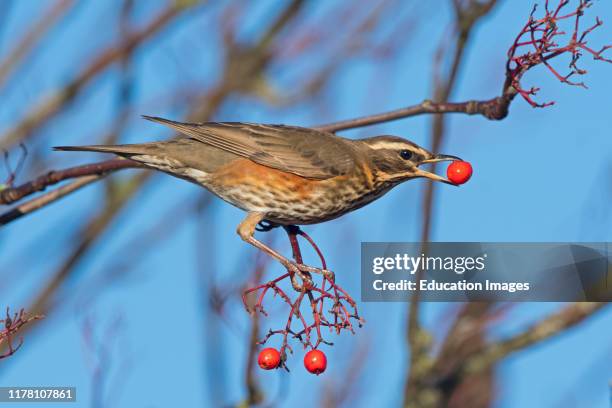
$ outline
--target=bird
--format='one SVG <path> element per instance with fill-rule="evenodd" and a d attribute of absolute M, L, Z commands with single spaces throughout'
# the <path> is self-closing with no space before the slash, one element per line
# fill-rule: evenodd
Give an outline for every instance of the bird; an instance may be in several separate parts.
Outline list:
<path fill-rule="evenodd" d="M 146 167 L 158 170 L 204 187 L 223 200 L 245 211 L 247 215 L 237 227 L 237 233 L 246 242 L 273 257 L 289 270 L 303 276 L 304 272 L 331 273 L 327 271 L 292 261 L 254 237 L 256 230 L 276 227 L 316 224 L 331 220 L 362 207 L 379 198 L 399 184 L 419 177 L 454 185 L 450 180 L 431 172 L 421 169 L 421 165 L 438 162 L 462 160 L 456 156 L 433 153 L 411 141 L 397 136 L 382 135 L 358 139 L 348 139 L 326 131 L 296 126 L 234 122 L 185 123 L 152 116 L 142 116 L 148 120 L 162 124 L 178 132 L 179 136 L 170 140 L 137 144 L 70 146 L 56 146 L 55 150 L 111 153 L 140 163 Z"/>

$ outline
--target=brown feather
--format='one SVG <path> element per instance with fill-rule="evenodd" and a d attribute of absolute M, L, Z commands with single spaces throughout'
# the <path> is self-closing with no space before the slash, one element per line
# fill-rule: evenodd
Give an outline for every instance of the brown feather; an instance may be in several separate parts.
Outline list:
<path fill-rule="evenodd" d="M 341 138 L 331 133 L 323 132 L 312 129 L 280 125 L 265 125 L 231 122 L 220 123 L 215 122 L 199 124 L 183 123 L 155 117 L 144 116 L 146 119 L 166 125 L 195 140 L 251 160 L 259 164 L 312 179 L 325 179 L 349 173 L 355 166 L 358 157 L 355 147 L 350 140 Z"/>

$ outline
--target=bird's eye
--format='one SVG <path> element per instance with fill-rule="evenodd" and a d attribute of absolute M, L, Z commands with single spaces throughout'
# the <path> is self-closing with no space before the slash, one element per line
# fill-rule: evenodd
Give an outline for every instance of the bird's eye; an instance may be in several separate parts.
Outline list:
<path fill-rule="evenodd" d="M 408 150 L 401 150 L 400 152 L 400 156 L 405 160 L 409 160 L 412 156 L 412 152 Z"/>

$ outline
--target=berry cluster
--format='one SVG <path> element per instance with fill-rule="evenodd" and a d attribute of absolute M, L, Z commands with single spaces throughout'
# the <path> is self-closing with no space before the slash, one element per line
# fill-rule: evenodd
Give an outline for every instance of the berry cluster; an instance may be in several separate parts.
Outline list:
<path fill-rule="evenodd" d="M 306 353 L 304 360 L 304 365 L 308 372 L 318 375 L 322 374 L 326 370 L 327 364 L 327 357 L 321 350 L 313 349 Z M 258 363 L 261 368 L 265 370 L 269 370 L 277 368 L 281 366 L 281 354 L 276 348 L 265 348 L 260 353 L 258 357 Z"/>
<path fill-rule="evenodd" d="M 309 371 L 319 375 L 325 370 L 326 360 L 325 356 L 318 348 L 321 344 L 334 345 L 323 338 L 323 329 L 327 328 L 338 335 L 343 330 L 347 330 L 354 334 L 354 320 L 360 328 L 363 322 L 358 313 L 356 303 L 346 291 L 336 284 L 334 274 L 327 270 L 326 262 L 320 250 L 308 235 L 295 226 L 284 227 L 288 234 L 296 263 L 302 265 L 302 257 L 297 238 L 298 235 L 307 240 L 318 254 L 322 264 L 322 269 L 310 268 L 309 270 L 318 271 L 322 279 L 321 285 L 316 285 L 310 272 L 297 273 L 291 270 L 280 276 L 259 286 L 246 290 L 243 295 L 243 301 L 247 309 L 254 313 L 259 312 L 267 316 L 263 306 L 263 302 L 267 294 L 277 295 L 289 307 L 288 316 L 284 327 L 276 330 L 271 329 L 258 344 L 265 344 L 272 336 L 279 335 L 282 339 L 281 347 L 277 350 L 270 348 L 264 349 L 259 359 L 260 367 L 267 369 L 282 367 L 286 369 L 287 351 L 294 352 L 288 343 L 290 338 L 298 339 L 305 349 L 312 349 L 306 355 L 305 363 Z M 290 296 L 292 292 L 279 286 L 282 281 L 290 281 L 296 295 L 294 299 Z M 247 296 L 257 294 L 253 307 L 249 308 Z"/>

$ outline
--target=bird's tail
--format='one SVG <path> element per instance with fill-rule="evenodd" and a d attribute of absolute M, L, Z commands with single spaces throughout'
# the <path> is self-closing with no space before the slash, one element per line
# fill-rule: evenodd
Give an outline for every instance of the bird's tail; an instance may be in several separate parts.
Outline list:
<path fill-rule="evenodd" d="M 166 141 L 164 142 L 158 142 L 138 144 L 108 145 L 96 145 L 74 146 L 59 146 L 53 147 L 54 150 L 65 151 L 84 151 L 108 153 L 112 153 L 120 156 L 127 157 L 138 155 L 146 155 L 164 153 L 160 150 L 160 146 L 166 146 L 172 143 L 172 141 Z M 176 130 L 181 131 L 189 130 L 190 126 L 195 126 L 196 124 L 183 123 L 157 117 L 143 115 L 143 118 L 148 120 L 166 125 Z"/>
<path fill-rule="evenodd" d="M 59 146 L 53 147 L 54 150 L 63 151 L 84 151 L 108 153 L 112 153 L 121 156 L 128 157 L 132 155 L 147 154 L 151 152 L 153 146 L 150 144 L 144 143 L 146 144 L 136 144 L 114 145 L 97 145 L 75 146 Z"/>

